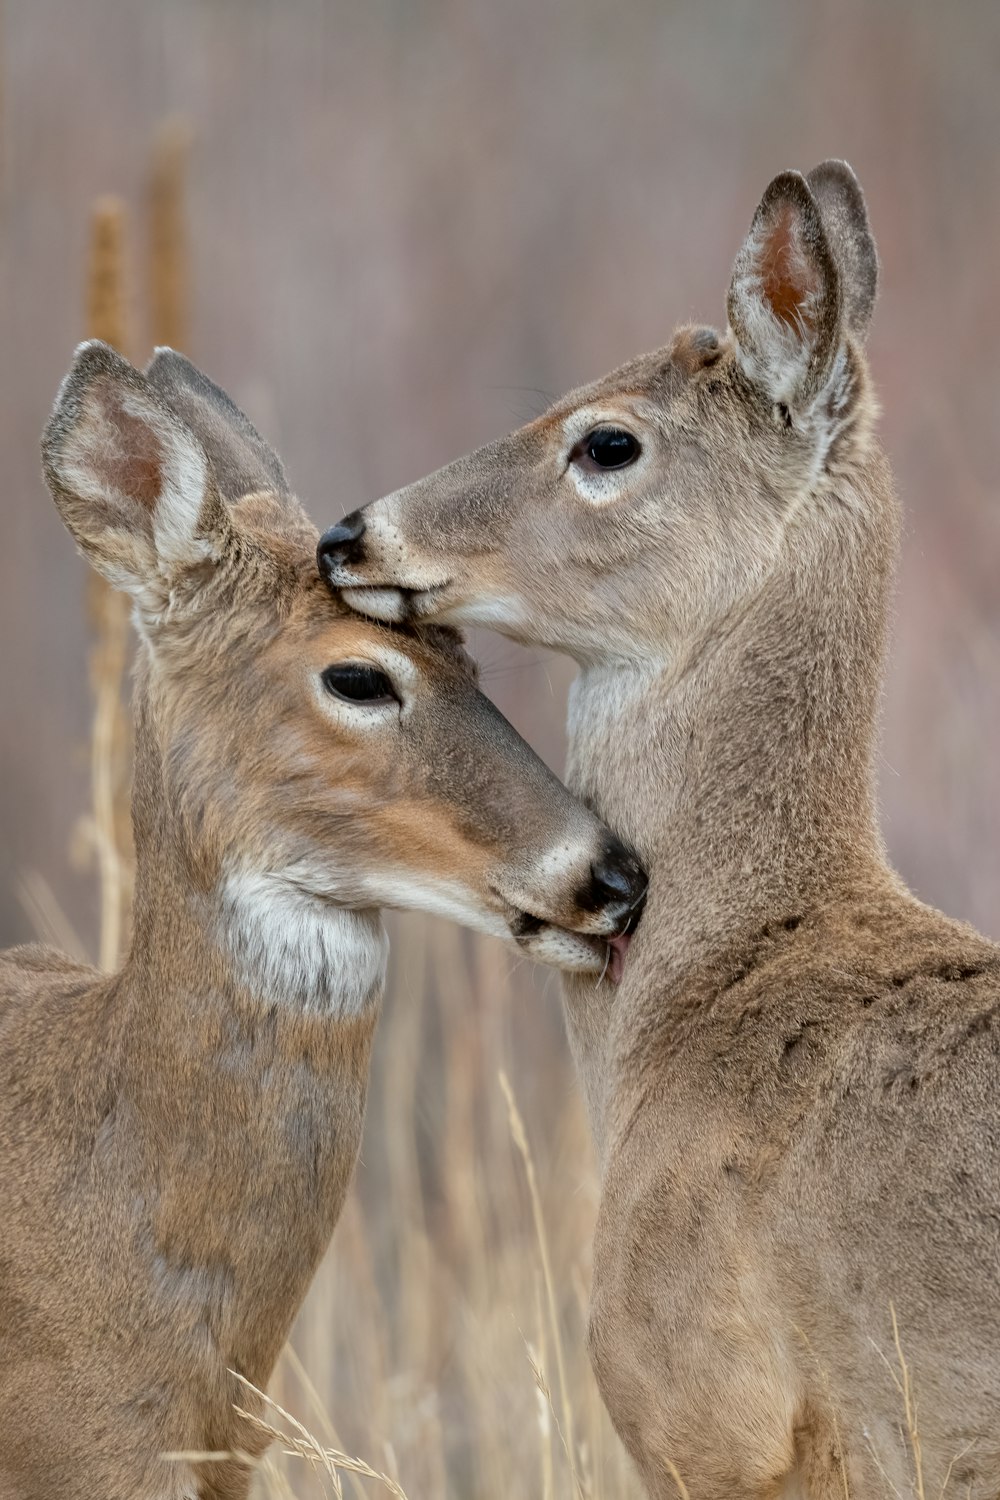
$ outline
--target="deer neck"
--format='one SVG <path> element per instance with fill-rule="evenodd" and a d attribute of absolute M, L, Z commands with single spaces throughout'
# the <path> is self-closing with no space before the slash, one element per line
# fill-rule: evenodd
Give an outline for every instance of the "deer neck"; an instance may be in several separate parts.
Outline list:
<path fill-rule="evenodd" d="M 793 922 L 839 893 L 891 882 L 876 816 L 875 748 L 887 605 L 896 548 L 896 511 L 887 469 L 877 453 L 854 481 L 809 499 L 789 523 L 778 565 L 756 596 L 690 649 L 654 666 L 622 665 L 585 668 L 571 690 L 569 784 L 636 845 L 651 872 L 650 898 L 619 989 L 572 979 L 565 985 L 568 1028 L 599 1145 L 611 1067 L 608 1038 L 651 1009 L 668 1022 L 672 997 L 701 965 L 775 921 Z"/>
<path fill-rule="evenodd" d="M 207 1328 L 221 1359 L 260 1383 L 265 1380 L 332 1233 L 352 1174 L 361 1138 L 371 1045 L 384 983 L 386 944 L 379 913 L 311 909 L 259 878 L 228 877 L 198 891 L 163 790 L 157 758 L 139 733 L 135 804 L 138 856 L 134 933 L 130 954 L 113 984 L 115 1015 L 110 1112 L 102 1146 L 110 1173 L 126 1180 L 150 1280 L 175 1326 Z M 326 978 L 309 977 L 297 993 L 304 952 L 307 966 L 327 964 Z M 277 896 L 278 919 L 268 898 Z"/>

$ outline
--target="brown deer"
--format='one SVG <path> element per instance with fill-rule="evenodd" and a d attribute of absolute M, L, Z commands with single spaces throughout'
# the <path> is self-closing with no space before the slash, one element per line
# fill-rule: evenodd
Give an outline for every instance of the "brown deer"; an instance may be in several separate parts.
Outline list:
<path fill-rule="evenodd" d="M 572 654 L 582 668 L 570 695 L 570 786 L 632 841 L 652 873 L 649 903 L 617 991 L 567 982 L 566 1016 L 604 1166 L 590 1321 L 591 1354 L 606 1403 L 653 1496 L 732 1497 L 1000 1494 L 1000 948 L 916 900 L 888 864 L 876 816 L 876 727 L 898 522 L 890 472 L 873 432 L 876 411 L 863 344 L 876 293 L 877 257 L 860 188 L 846 164 L 827 161 L 807 176 L 784 172 L 768 186 L 734 266 L 725 332 L 687 326 L 663 348 L 560 400 L 542 419 L 349 517 L 320 542 L 323 570 L 356 608 L 394 621 L 475 621 Z"/>
<path fill-rule="evenodd" d="M 10 950 L 0 957 L 0 1489 L 3 1500 L 186 1500 L 246 1496 L 253 1467 L 245 1462 L 168 1463 L 167 1452 L 261 1453 L 262 1438 L 232 1407 L 247 1400 L 231 1369 L 263 1387 L 334 1228 L 359 1148 L 370 1054 L 388 956 L 379 906 L 424 907 L 509 938 L 534 957 L 594 975 L 606 966 L 608 943 L 635 918 L 645 881 L 633 857 L 565 790 L 475 687 L 472 665 L 450 630 L 392 630 L 360 620 L 332 597 L 316 570 L 316 533 L 287 488 L 280 463 L 229 399 L 179 355 L 161 350 L 144 376 L 101 343 L 81 348 L 43 439 L 46 476 L 65 523 L 94 566 L 133 596 L 139 637 L 133 813 L 137 861 L 134 939 L 121 971 L 104 975 L 41 946 Z"/>

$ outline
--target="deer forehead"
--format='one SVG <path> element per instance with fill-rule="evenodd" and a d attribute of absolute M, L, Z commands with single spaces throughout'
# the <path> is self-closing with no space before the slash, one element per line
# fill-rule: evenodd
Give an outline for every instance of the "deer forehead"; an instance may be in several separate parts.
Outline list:
<path fill-rule="evenodd" d="M 349 612 L 321 586 L 305 589 L 298 602 L 274 636 L 275 649 L 282 661 L 282 669 L 320 669 L 334 663 L 356 661 L 384 671 L 401 689 L 413 691 L 429 676 L 420 643 L 401 632 L 395 632 Z"/>

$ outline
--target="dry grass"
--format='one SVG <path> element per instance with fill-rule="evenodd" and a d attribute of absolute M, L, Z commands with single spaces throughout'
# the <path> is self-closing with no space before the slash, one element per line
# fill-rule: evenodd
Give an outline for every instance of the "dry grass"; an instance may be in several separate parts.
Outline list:
<path fill-rule="evenodd" d="M 149 245 L 148 290 L 152 339 L 154 344 L 185 350 L 189 342 L 188 316 L 190 279 L 186 219 L 184 211 L 184 187 L 187 161 L 193 134 L 188 121 L 180 118 L 165 122 L 156 137 L 148 188 L 148 221 Z"/>
<path fill-rule="evenodd" d="M 78 826 L 76 846 L 80 858 L 95 857 L 100 882 L 99 967 L 109 971 L 117 965 L 125 946 L 132 894 L 133 856 L 128 796 L 131 760 L 131 723 L 124 692 L 130 649 L 129 600 L 94 571 L 88 577 L 88 598 L 93 643 L 90 655 L 90 681 L 94 707 L 91 738 L 91 813 Z M 127 215 L 123 203 L 111 197 L 97 201 L 92 214 L 87 286 L 87 333 L 128 354 L 131 346 L 126 260 Z"/>

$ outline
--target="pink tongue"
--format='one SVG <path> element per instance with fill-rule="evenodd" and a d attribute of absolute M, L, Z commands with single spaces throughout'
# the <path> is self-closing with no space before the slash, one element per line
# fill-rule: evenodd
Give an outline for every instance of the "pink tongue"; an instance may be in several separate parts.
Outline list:
<path fill-rule="evenodd" d="M 620 936 L 611 938 L 608 943 L 610 951 L 610 959 L 608 971 L 611 982 L 617 986 L 623 975 L 627 951 L 633 937 L 629 932 Z"/>

